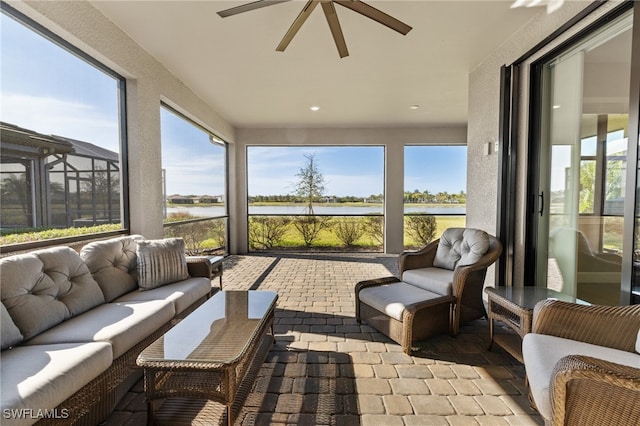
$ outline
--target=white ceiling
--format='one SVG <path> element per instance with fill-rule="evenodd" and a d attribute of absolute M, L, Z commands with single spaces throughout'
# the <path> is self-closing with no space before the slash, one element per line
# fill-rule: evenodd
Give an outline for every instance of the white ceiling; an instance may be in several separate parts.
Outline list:
<path fill-rule="evenodd" d="M 466 125 L 469 72 L 509 36 L 528 22 L 536 14 L 545 12 L 540 8 L 510 8 L 512 1 L 491 1 L 384 1 L 368 0 L 369 4 L 412 26 L 413 30 L 404 36 L 340 5 L 336 7 L 350 56 L 340 59 L 321 8 L 316 8 L 285 52 L 276 52 L 275 48 L 304 5 L 304 1 L 295 0 L 224 18 L 219 17 L 215 12 L 252 1 L 91 1 L 97 8 L 232 124 L 237 127 L 332 126 L 340 127 L 385 126 Z M 316 113 L 309 109 L 313 104 L 321 107 Z M 410 105 L 420 105 L 418 110 L 411 110 Z"/>

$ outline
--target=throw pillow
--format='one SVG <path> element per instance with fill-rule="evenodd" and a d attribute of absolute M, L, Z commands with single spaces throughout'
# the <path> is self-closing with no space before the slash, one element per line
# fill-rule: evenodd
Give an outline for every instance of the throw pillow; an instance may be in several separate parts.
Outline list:
<path fill-rule="evenodd" d="M 20 331 L 13 321 L 4 304 L 1 304 L 0 311 L 1 339 L 1 349 L 4 350 L 22 341 L 23 337 Z"/>
<path fill-rule="evenodd" d="M 136 252 L 137 258 L 138 280 L 138 285 L 140 290 L 149 290 L 167 284 L 183 280 L 189 278 L 185 253 L 185 246 L 183 238 L 170 238 L 159 240 L 151 240 L 137 241 L 137 248 Z"/>

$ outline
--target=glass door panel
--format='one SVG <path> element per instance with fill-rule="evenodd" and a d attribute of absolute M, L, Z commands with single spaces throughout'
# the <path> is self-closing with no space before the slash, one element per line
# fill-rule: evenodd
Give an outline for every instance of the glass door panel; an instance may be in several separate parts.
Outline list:
<path fill-rule="evenodd" d="M 539 181 L 540 195 L 537 243 L 537 285 L 547 287 L 595 304 L 616 305 L 621 302 L 621 280 L 623 245 L 625 180 L 626 176 L 631 40 L 631 14 L 616 20 L 578 45 L 550 61 L 543 67 L 542 86 L 541 135 Z"/>

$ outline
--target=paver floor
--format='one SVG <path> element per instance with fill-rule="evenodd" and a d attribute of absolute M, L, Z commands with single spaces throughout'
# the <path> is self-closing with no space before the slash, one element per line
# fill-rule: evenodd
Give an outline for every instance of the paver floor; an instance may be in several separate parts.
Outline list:
<path fill-rule="evenodd" d="M 364 323 L 359 325 L 355 319 L 354 286 L 357 281 L 397 274 L 396 256 L 377 254 L 282 254 L 231 256 L 224 261 L 223 289 L 255 289 L 276 291 L 279 295 L 274 328 L 276 341 L 261 369 L 236 423 L 248 425 L 542 425 L 542 419 L 529 406 L 524 379 L 525 367 L 499 348 L 488 351 L 488 323 L 483 319 L 462 327 L 457 337 L 442 335 L 418 343 L 418 349 L 410 356 L 403 353 L 400 346 Z M 138 383 L 107 420 L 108 425 L 142 425 L 147 422 L 142 383 Z"/>

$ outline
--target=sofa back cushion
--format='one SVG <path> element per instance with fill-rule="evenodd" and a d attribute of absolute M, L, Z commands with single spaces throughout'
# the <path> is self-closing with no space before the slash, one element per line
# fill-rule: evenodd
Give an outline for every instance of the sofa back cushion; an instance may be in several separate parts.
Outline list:
<path fill-rule="evenodd" d="M 1 299 L 12 319 L 23 335 L 24 339 L 28 339 L 54 326 L 67 319 L 82 313 L 105 302 L 102 291 L 91 275 L 90 271 L 77 252 L 68 247 L 54 247 L 0 259 L 0 267 Z"/>
<path fill-rule="evenodd" d="M 146 240 L 137 242 L 138 284 L 140 290 L 149 290 L 167 284 L 187 279 L 189 276 L 185 252 L 185 244 L 183 238 L 169 238 L 158 240 Z"/>
<path fill-rule="evenodd" d="M 1 349 L 3 350 L 8 348 L 22 341 L 23 337 L 20 331 L 14 323 L 6 308 L 4 304 L 0 304 L 0 314 L 1 338 Z"/>
<path fill-rule="evenodd" d="M 439 242 L 434 260 L 434 266 L 450 270 L 454 270 L 458 266 L 466 266 L 476 263 L 483 255 L 487 253 L 490 243 L 488 234 L 481 230 L 469 228 L 448 228 L 442 235 Z"/>
<path fill-rule="evenodd" d="M 137 260 L 136 255 L 137 241 L 145 240 L 140 234 L 92 242 L 83 247 L 80 254 L 103 292 L 106 301 L 110 302 L 122 295 L 137 289 Z"/>

